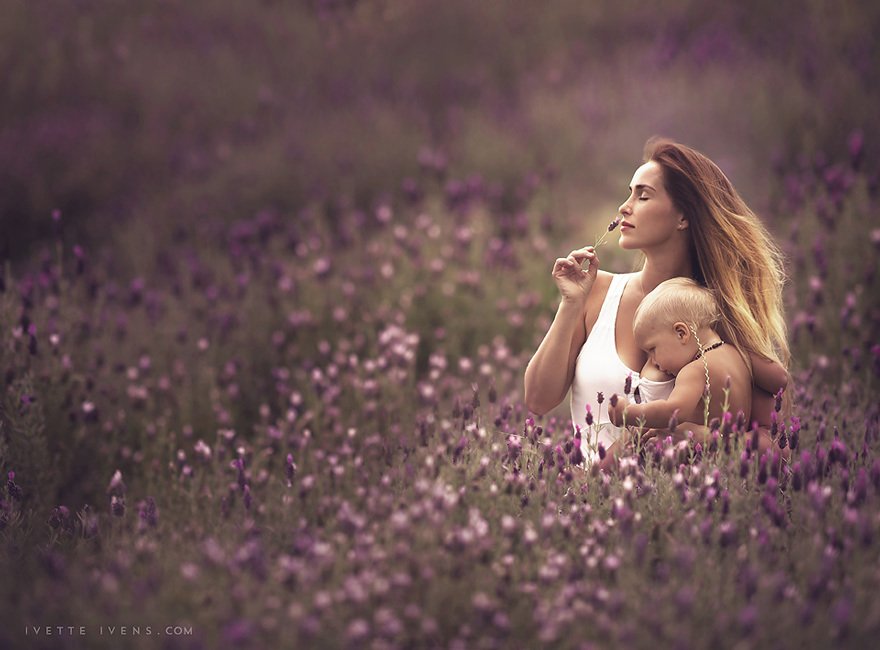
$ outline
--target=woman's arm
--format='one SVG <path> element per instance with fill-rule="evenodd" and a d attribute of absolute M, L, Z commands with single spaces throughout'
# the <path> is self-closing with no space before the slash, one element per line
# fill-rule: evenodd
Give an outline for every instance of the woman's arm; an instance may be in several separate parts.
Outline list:
<path fill-rule="evenodd" d="M 553 322 L 535 354 L 530 361 L 525 372 L 525 402 L 531 412 L 541 415 L 551 410 L 563 400 L 572 383 L 578 352 L 586 340 L 586 332 L 584 322 L 585 306 L 563 300 L 560 304 Z"/>
<path fill-rule="evenodd" d="M 753 382 L 754 385 L 772 395 L 776 395 L 779 390 L 783 390 L 787 387 L 789 379 L 789 375 L 786 369 L 779 363 L 773 360 L 764 358 L 750 351 L 749 355 L 752 366 Z"/>
<path fill-rule="evenodd" d="M 535 354 L 529 362 L 524 376 L 525 402 L 530 411 L 540 415 L 552 410 L 564 399 L 573 381 L 577 357 L 588 335 L 585 318 L 587 313 L 595 308 L 598 292 L 591 292 L 598 275 L 598 260 L 591 246 L 573 251 L 565 258 L 556 259 L 553 270 L 553 278 L 560 290 L 561 300 L 554 320 Z M 580 265 L 585 261 L 590 261 L 586 271 Z"/>

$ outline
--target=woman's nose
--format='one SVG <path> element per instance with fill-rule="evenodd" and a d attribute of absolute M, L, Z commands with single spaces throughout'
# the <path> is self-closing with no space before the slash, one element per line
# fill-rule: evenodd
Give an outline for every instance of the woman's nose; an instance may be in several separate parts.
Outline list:
<path fill-rule="evenodd" d="M 628 200 L 619 206 L 618 211 L 621 215 L 625 215 L 629 213 L 630 209 Z"/>

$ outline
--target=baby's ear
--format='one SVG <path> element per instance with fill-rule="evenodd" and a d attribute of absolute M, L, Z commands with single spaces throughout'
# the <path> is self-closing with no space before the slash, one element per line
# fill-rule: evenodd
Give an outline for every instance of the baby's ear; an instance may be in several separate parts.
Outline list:
<path fill-rule="evenodd" d="M 676 335 L 680 342 L 685 343 L 689 341 L 691 334 L 690 329 L 686 323 L 680 321 L 673 324 L 673 329 Z"/>

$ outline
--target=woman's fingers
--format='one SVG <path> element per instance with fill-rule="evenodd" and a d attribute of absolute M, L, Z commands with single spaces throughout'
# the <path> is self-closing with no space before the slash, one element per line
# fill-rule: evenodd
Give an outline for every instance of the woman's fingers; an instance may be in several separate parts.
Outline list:
<path fill-rule="evenodd" d="M 568 258 L 581 265 L 586 260 L 595 258 L 595 250 L 593 246 L 589 246 L 571 251 Z"/>
<path fill-rule="evenodd" d="M 568 272 L 580 266 L 573 260 L 569 258 L 558 258 L 554 264 L 553 273 L 556 274 L 563 272 Z"/>
<path fill-rule="evenodd" d="M 579 284 L 586 280 L 590 277 L 594 277 L 598 269 L 598 260 L 593 246 L 589 246 L 571 251 L 566 257 L 558 258 L 553 265 L 552 275 L 560 279 L 564 278 L 577 281 Z"/>

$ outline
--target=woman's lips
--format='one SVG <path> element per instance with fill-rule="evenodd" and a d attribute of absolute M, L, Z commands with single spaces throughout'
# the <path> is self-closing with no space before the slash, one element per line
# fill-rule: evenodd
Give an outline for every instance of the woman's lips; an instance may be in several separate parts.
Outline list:
<path fill-rule="evenodd" d="M 634 225 L 629 222 L 625 220 L 621 222 L 620 227 L 621 229 L 625 229 L 634 228 Z"/>

